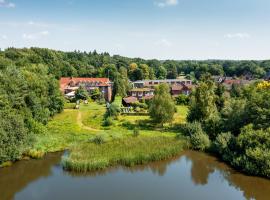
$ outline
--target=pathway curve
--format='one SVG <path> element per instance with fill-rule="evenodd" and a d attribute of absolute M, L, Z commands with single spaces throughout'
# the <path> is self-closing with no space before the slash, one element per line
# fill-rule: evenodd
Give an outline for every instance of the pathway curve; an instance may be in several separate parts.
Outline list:
<path fill-rule="evenodd" d="M 77 119 L 77 124 L 83 129 L 84 129 L 92 131 L 100 131 L 100 130 L 87 126 L 85 126 L 82 122 L 82 114 L 79 110 L 78 112 Z"/>

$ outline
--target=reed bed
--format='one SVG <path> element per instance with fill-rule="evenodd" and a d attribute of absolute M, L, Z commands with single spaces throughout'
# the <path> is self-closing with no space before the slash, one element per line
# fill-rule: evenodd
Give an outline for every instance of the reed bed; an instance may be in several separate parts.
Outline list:
<path fill-rule="evenodd" d="M 88 143 L 84 143 L 79 145 L 74 145 L 71 149 L 70 154 L 62 158 L 62 165 L 65 170 L 80 172 L 87 172 L 91 171 L 100 170 L 116 165 L 131 166 L 143 164 L 154 161 L 158 161 L 170 158 L 179 154 L 183 149 L 186 143 L 182 140 L 178 140 L 172 137 L 144 137 L 138 136 L 140 137 L 135 137 L 111 141 L 103 144 Z"/>

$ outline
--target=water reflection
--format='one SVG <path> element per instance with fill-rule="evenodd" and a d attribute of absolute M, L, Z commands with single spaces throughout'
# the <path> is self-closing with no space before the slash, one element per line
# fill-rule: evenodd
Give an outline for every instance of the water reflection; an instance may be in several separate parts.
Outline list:
<path fill-rule="evenodd" d="M 21 161 L 14 164 L 13 166 L 5 168 L 0 169 L 0 199 L 7 200 L 13 199 L 15 194 L 23 189 L 30 183 L 42 177 L 48 177 L 52 175 L 51 172 L 51 167 L 58 164 L 60 162 L 62 153 L 60 151 L 59 153 L 49 154 L 44 159 L 38 160 Z"/>
<path fill-rule="evenodd" d="M 159 190 L 159 195 L 174 195 L 172 199 L 181 199 L 185 193 L 187 199 L 197 199 L 193 197 L 189 198 L 190 193 L 198 192 L 199 197 L 201 195 L 197 189 L 203 187 L 205 193 L 219 195 L 226 194 L 228 187 L 233 189 L 234 193 L 240 193 L 241 196 L 247 199 L 267 200 L 270 196 L 270 181 L 262 178 L 246 176 L 237 172 L 215 158 L 204 153 L 190 151 L 186 151 L 178 157 L 169 160 L 142 165 L 129 168 L 125 167 L 121 167 L 111 168 L 106 170 L 83 174 L 82 173 L 64 172 L 59 165 L 62 153 L 51 154 L 40 160 L 32 160 L 19 162 L 9 168 L 0 169 L 0 199 L 7 200 L 14 199 L 16 194 L 16 199 L 24 199 L 32 195 L 27 192 L 37 190 L 40 186 L 46 187 L 50 193 L 45 196 L 40 197 L 40 199 L 53 199 L 56 195 L 61 196 L 63 190 L 66 194 L 66 199 L 73 199 L 69 197 L 73 191 L 71 189 L 69 194 L 66 188 L 76 187 L 76 192 L 86 195 L 82 198 L 87 198 L 88 192 L 98 198 L 100 194 L 97 190 L 107 190 L 106 200 L 112 194 L 123 192 L 120 188 L 126 187 L 126 193 L 131 196 L 141 192 L 146 200 Z M 113 188 L 113 181 L 117 181 L 119 188 Z M 135 185 L 136 181 L 143 185 Z M 216 183 L 219 190 L 215 191 Z M 223 194 L 216 194 L 221 191 Z M 127 180 L 130 185 L 127 185 Z M 89 188 L 90 186 L 96 188 Z M 52 186 L 56 182 L 58 183 Z"/>
<path fill-rule="evenodd" d="M 186 159 L 192 161 L 191 173 L 194 184 L 199 184 L 204 185 L 208 183 L 208 178 L 213 172 L 218 171 L 229 184 L 239 190 L 242 191 L 246 199 L 269 200 L 270 198 L 270 181 L 266 179 L 258 177 L 248 176 L 240 173 L 234 170 L 225 164 L 217 160 L 215 157 L 207 155 L 208 154 L 197 152 L 187 151 L 185 153 Z"/>
<path fill-rule="evenodd" d="M 135 173 L 144 171 L 149 170 L 154 174 L 161 176 L 165 175 L 167 170 L 168 166 L 184 158 L 187 163 L 191 163 L 190 176 L 194 185 L 207 185 L 210 175 L 217 171 L 221 175 L 220 178 L 227 180 L 230 185 L 243 192 L 245 199 L 270 200 L 270 180 L 258 177 L 248 176 L 240 173 L 236 171 L 224 163 L 219 161 L 218 159 L 210 155 L 200 152 L 186 151 L 178 157 L 169 160 L 157 162 L 150 163 L 150 164 L 135 166 L 131 168 L 124 167 L 120 167 L 108 169 L 103 171 L 99 171 L 85 174 L 68 172 L 67 173 L 72 176 L 104 176 L 107 174 L 112 173 L 116 171 L 120 168 L 124 171 L 130 173 Z"/>
<path fill-rule="evenodd" d="M 64 173 L 66 174 L 75 177 L 83 177 L 88 176 L 90 177 L 105 176 L 108 174 L 110 174 L 118 171 L 121 170 L 124 172 L 130 173 L 134 174 L 140 172 L 150 171 L 154 174 L 160 176 L 162 176 L 166 174 L 167 168 L 170 165 L 178 161 L 179 161 L 179 155 L 178 157 L 170 158 L 172 159 L 162 161 L 154 162 L 142 165 L 137 165 L 132 167 L 128 167 L 120 166 L 110 168 L 105 170 L 93 171 L 94 172 L 80 173 L 68 171 Z"/>

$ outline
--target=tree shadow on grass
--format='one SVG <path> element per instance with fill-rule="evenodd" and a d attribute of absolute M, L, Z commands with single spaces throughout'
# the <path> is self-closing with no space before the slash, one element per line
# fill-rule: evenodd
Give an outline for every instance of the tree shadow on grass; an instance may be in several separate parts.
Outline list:
<path fill-rule="evenodd" d="M 132 123 L 128 121 L 124 121 L 121 125 L 123 127 L 127 128 L 129 130 L 134 130 L 135 128 L 139 128 L 141 130 L 155 131 L 166 132 L 172 132 L 179 133 L 179 131 L 178 127 L 180 127 L 180 124 L 174 125 L 176 124 L 166 126 L 162 126 L 162 124 L 155 123 L 153 120 L 149 119 L 145 119 L 141 120 L 136 120 L 135 123 Z"/>
<path fill-rule="evenodd" d="M 184 124 L 182 123 L 178 123 L 176 124 L 171 125 L 168 127 L 166 127 L 166 131 L 171 132 L 177 133 L 181 133 L 184 127 Z"/>

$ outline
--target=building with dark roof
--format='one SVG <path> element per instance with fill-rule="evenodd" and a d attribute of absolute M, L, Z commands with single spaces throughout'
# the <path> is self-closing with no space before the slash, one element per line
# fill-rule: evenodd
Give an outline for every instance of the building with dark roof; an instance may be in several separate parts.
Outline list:
<path fill-rule="evenodd" d="M 141 88 L 148 87 L 153 88 L 158 85 L 164 83 L 165 83 L 171 86 L 172 85 L 184 84 L 187 85 L 192 85 L 192 81 L 187 79 L 182 78 L 180 79 L 173 79 L 157 80 L 141 80 L 133 82 L 132 84 L 134 88 Z"/>

